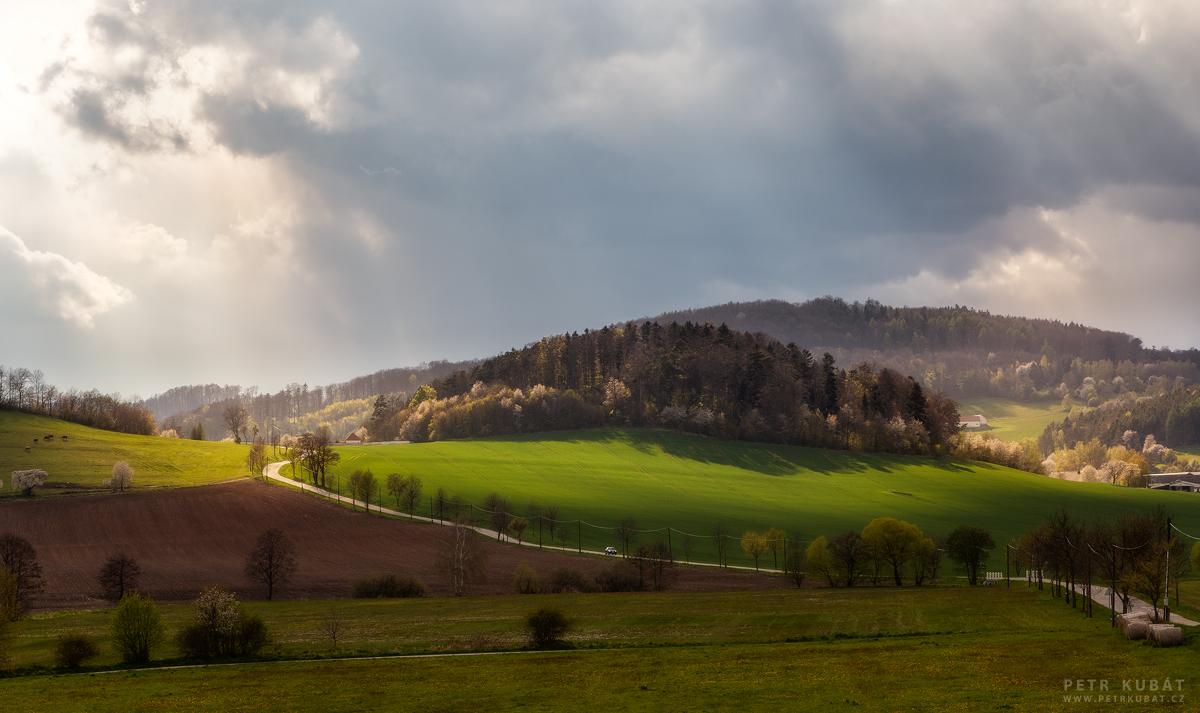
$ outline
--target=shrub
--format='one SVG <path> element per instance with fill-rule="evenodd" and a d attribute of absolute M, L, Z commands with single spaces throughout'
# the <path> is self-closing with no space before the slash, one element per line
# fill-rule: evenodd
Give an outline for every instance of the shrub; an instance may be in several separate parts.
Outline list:
<path fill-rule="evenodd" d="M 784 558 L 784 566 L 783 570 L 786 578 L 795 584 L 798 588 L 801 587 L 806 574 L 806 552 L 799 547 L 797 542 Z"/>
<path fill-rule="evenodd" d="M 137 590 L 131 590 L 121 601 L 116 610 L 111 627 L 114 648 L 126 663 L 144 663 L 149 661 L 151 649 L 161 643 L 165 636 L 165 627 L 162 622 L 160 613 L 152 600 L 142 598 Z"/>
<path fill-rule="evenodd" d="M 176 635 L 176 644 L 183 656 L 189 658 L 199 658 L 229 655 L 254 655 L 268 642 L 268 632 L 265 624 L 257 614 L 247 614 L 235 594 L 217 585 L 204 588 L 194 604 L 196 608 L 196 620 L 184 625 Z"/>
<path fill-rule="evenodd" d="M 427 589 L 421 581 L 414 577 L 401 577 L 394 574 L 388 574 L 377 577 L 366 577 L 355 581 L 351 588 L 351 597 L 356 599 L 371 598 L 402 598 L 423 597 L 427 596 Z"/>
<path fill-rule="evenodd" d="M 553 607 L 542 607 L 527 617 L 527 625 L 530 630 L 531 643 L 536 646 L 550 644 L 561 640 L 568 630 L 572 627 L 572 623 L 561 610 Z"/>
<path fill-rule="evenodd" d="M 54 655 L 57 665 L 69 668 L 74 668 L 79 666 L 85 661 L 98 655 L 98 649 L 94 642 L 87 636 L 75 634 L 59 636 Z"/>
<path fill-rule="evenodd" d="M 269 641 L 269 635 L 265 622 L 258 614 L 243 614 L 238 627 L 236 647 L 236 653 L 240 655 L 256 655 Z"/>
<path fill-rule="evenodd" d="M 514 592 L 518 594 L 536 594 L 541 592 L 540 580 L 536 571 L 532 569 L 526 561 L 522 561 L 515 570 L 512 582 Z"/>
<path fill-rule="evenodd" d="M 638 571 L 631 563 L 624 562 L 614 562 L 603 568 L 595 577 L 596 587 L 600 592 L 624 592 L 641 591 L 641 581 Z"/>
<path fill-rule="evenodd" d="M 208 632 L 204 626 L 195 621 L 185 624 L 177 633 L 175 639 L 176 645 L 182 657 L 187 658 L 202 658 L 210 655 L 210 644 Z"/>
<path fill-rule="evenodd" d="M 560 593 L 577 592 L 584 593 L 594 591 L 595 587 L 591 584 L 583 573 L 578 570 L 564 567 L 554 570 L 547 579 L 546 589 L 552 593 Z"/>

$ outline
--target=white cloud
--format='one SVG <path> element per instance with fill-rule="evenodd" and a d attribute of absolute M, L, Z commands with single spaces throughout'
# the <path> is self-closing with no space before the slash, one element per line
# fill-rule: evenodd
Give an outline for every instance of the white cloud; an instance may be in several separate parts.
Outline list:
<path fill-rule="evenodd" d="M 25 275 L 43 302 L 52 304 L 59 317 L 86 329 L 94 326 L 94 318 L 132 300 L 134 296 L 129 290 L 113 282 L 108 278 L 93 271 L 81 262 L 73 262 L 59 254 L 32 250 L 27 247 L 23 240 L 5 228 L 0 227 L 0 241 L 25 268 Z"/>
<path fill-rule="evenodd" d="M 168 269 L 179 265 L 186 257 L 188 248 L 187 241 L 170 235 L 163 227 L 152 224 L 141 224 L 135 223 L 123 227 L 119 234 L 108 248 L 120 251 L 120 258 L 126 262 L 151 266 L 158 269 Z"/>

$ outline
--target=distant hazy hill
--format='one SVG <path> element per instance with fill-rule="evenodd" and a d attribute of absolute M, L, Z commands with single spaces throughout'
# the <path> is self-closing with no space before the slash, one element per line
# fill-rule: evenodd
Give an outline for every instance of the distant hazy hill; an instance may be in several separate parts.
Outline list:
<path fill-rule="evenodd" d="M 1115 363 L 1125 360 L 1137 361 L 1147 354 L 1140 339 L 1127 334 L 1053 320 L 994 315 L 963 306 L 945 307 L 891 307 L 874 300 L 848 303 L 839 298 L 825 297 L 798 304 L 777 300 L 731 303 L 698 309 L 669 312 L 650 319 L 660 323 L 678 321 L 725 323 L 732 329 L 751 332 L 761 331 L 786 343 L 793 342 L 807 348 L 869 349 L 882 351 L 909 348 L 916 352 L 970 350 L 1037 355 L 1047 352 L 1092 361 L 1107 359 Z"/>
<path fill-rule="evenodd" d="M 278 393 L 260 393 L 257 388 L 215 384 L 179 386 L 142 401 L 164 425 L 177 429 L 182 434 L 189 433 L 196 423 L 202 424 L 209 440 L 219 440 L 226 434 L 221 413 L 228 404 L 239 403 L 246 407 L 252 421 L 263 427 L 278 427 L 286 431 L 314 430 L 321 422 L 328 422 L 340 438 L 347 431 L 357 429 L 371 410 L 371 401 L 379 394 L 402 396 L 404 401 L 418 387 L 461 370 L 474 368 L 478 361 L 433 361 L 419 366 L 387 369 L 339 383 L 310 387 L 306 384 L 290 384 Z"/>

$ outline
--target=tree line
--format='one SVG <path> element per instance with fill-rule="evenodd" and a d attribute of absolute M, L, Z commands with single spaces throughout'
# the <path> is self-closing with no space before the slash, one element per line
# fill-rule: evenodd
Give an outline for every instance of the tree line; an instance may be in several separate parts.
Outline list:
<path fill-rule="evenodd" d="M 118 394 L 104 394 L 95 389 L 83 392 L 73 389 L 62 391 L 47 381 L 43 372 L 20 367 L 0 367 L 0 409 L 47 416 L 100 429 L 139 435 L 156 435 L 158 431 L 154 415 L 135 398 L 127 399 Z"/>
<path fill-rule="evenodd" d="M 1078 517 L 1064 507 L 1008 545 L 1008 560 L 1012 565 L 1027 568 L 1030 575 L 1026 586 L 1051 587 L 1055 597 L 1060 597 L 1089 616 L 1094 613 L 1093 591 L 1100 586 L 1110 589 L 1117 608 L 1121 613 L 1129 612 L 1133 595 L 1143 597 L 1153 608 L 1156 620 L 1173 583 L 1175 599 L 1179 597 L 1179 581 L 1200 566 L 1200 547 L 1190 546 L 1181 532 L 1174 527 L 1166 510 L 1161 505 L 1151 511 L 1100 517 L 1090 521 Z"/>

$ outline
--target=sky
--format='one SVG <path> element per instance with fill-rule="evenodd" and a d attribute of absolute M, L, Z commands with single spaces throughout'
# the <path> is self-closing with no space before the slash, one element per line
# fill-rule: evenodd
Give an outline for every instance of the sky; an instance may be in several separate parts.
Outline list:
<path fill-rule="evenodd" d="M 186 383 L 239 383 L 273 391 L 290 382 L 327 383 L 391 367 L 489 356 L 552 334 L 725 301 L 777 298 L 797 302 L 825 295 L 911 306 L 963 304 L 998 313 L 1053 318 L 1128 332 L 1152 346 L 1200 346 L 1200 4 L 1188 1 L 932 0 L 427 1 L 265 0 L 0 2 L 0 364 L 42 369 L 52 384 L 146 396 Z"/>

